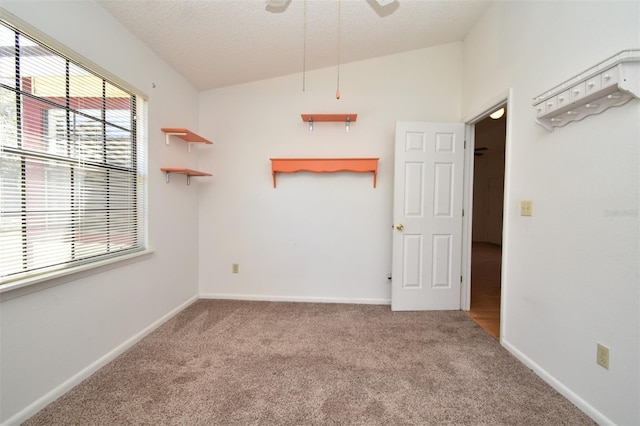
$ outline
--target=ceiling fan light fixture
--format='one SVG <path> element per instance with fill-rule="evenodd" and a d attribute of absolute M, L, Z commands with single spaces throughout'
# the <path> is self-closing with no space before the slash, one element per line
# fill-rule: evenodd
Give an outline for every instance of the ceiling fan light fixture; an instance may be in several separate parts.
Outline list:
<path fill-rule="evenodd" d="M 493 120 L 501 118 L 503 116 L 505 111 L 504 108 L 501 108 L 497 110 L 490 114 L 490 118 L 495 119 Z"/>

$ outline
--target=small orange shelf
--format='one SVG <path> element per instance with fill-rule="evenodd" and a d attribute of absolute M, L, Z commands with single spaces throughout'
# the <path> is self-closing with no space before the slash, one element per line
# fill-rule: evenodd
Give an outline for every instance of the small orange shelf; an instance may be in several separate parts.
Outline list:
<path fill-rule="evenodd" d="M 313 121 L 316 122 L 347 122 L 345 121 L 355 122 L 357 119 L 357 114 L 301 114 L 302 120 L 305 122 Z"/>
<path fill-rule="evenodd" d="M 351 122 L 355 122 L 357 119 L 357 114 L 353 113 L 343 114 L 301 114 L 302 121 L 309 123 L 309 130 L 313 130 L 313 122 L 344 122 L 346 126 L 346 131 L 349 131 L 350 125 Z"/>
<path fill-rule="evenodd" d="M 166 182 L 169 183 L 170 175 L 172 173 L 183 174 L 187 176 L 187 184 L 190 185 L 190 176 L 213 176 L 209 173 L 195 170 L 186 168 L 178 168 L 164 167 L 160 169 L 166 173 Z"/>
<path fill-rule="evenodd" d="M 189 143 L 200 143 L 211 144 L 214 143 L 205 138 L 185 128 L 163 128 L 161 129 L 166 135 L 166 145 L 169 145 L 170 140 L 170 136 L 175 136 Z"/>
<path fill-rule="evenodd" d="M 378 163 L 379 158 L 271 158 L 273 183 L 274 188 L 276 188 L 276 173 L 292 173 L 302 171 L 306 171 L 319 173 L 344 171 L 359 172 L 372 172 L 374 178 L 372 187 L 376 187 Z"/>

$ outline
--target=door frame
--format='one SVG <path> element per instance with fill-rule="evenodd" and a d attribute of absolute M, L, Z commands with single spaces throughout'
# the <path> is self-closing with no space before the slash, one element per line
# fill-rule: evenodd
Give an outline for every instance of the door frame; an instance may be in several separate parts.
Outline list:
<path fill-rule="evenodd" d="M 505 147 L 504 199 L 503 204 L 501 280 L 500 333 L 500 343 L 504 339 L 506 303 L 506 293 L 508 289 L 507 261 L 509 253 L 509 246 L 508 223 L 510 215 L 510 195 L 511 169 L 510 165 L 511 141 L 511 125 L 513 117 L 513 102 L 512 89 L 508 89 L 489 100 L 474 110 L 462 120 L 465 124 L 465 138 L 466 144 L 464 165 L 463 202 L 464 216 L 462 222 L 462 262 L 461 269 L 462 275 L 460 301 L 461 309 L 466 311 L 470 310 L 471 296 L 471 261 L 472 239 L 474 158 L 474 144 L 475 124 L 486 117 L 498 108 L 503 106 L 507 107 Z"/>

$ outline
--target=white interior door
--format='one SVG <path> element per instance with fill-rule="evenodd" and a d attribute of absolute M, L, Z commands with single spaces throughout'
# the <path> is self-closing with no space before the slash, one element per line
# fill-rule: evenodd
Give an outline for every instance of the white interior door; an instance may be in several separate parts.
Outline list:
<path fill-rule="evenodd" d="M 464 145 L 464 123 L 397 122 L 396 127 L 393 216 L 394 220 L 392 274 L 392 310 L 460 310 L 461 247 L 462 243 L 462 212 Z"/>

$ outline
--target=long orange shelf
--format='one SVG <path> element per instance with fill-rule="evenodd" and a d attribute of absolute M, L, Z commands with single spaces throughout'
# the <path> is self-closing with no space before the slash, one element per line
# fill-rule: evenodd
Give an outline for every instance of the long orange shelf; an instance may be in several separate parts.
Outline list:
<path fill-rule="evenodd" d="M 271 158 L 272 168 L 273 185 L 276 189 L 276 173 L 292 173 L 302 171 L 306 171 L 319 173 L 344 171 L 359 172 L 372 172 L 374 178 L 372 187 L 376 187 L 378 163 L 379 158 Z"/>

